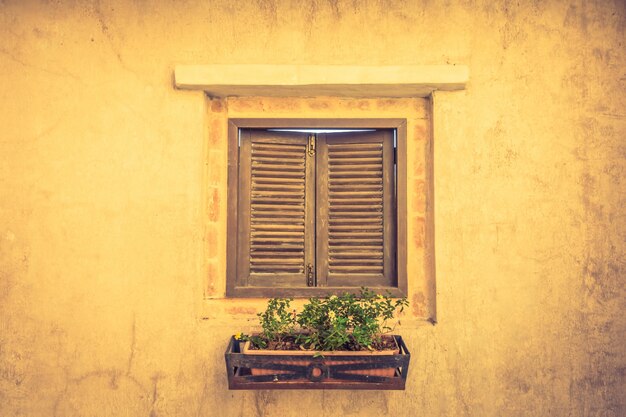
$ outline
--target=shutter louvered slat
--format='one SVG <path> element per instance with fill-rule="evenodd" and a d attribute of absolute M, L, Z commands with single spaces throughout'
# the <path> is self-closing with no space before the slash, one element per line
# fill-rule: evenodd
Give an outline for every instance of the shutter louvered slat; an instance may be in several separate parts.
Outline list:
<path fill-rule="evenodd" d="M 332 184 L 329 188 L 329 192 L 355 191 L 382 191 L 382 184 L 377 184 L 372 184 L 348 185 L 340 185 Z"/>
<path fill-rule="evenodd" d="M 330 184 L 331 187 L 338 186 L 353 187 L 357 187 L 371 185 L 383 186 L 382 181 L 376 177 L 371 178 L 348 178 L 334 179 Z"/>
<path fill-rule="evenodd" d="M 289 215 L 295 215 L 302 216 L 304 211 L 303 207 L 293 206 L 282 206 L 274 204 L 271 202 L 266 204 L 257 202 L 256 205 L 257 212 L 253 215 L 259 216 L 261 212 L 266 211 L 277 211 L 282 212 L 289 213 Z"/>
<path fill-rule="evenodd" d="M 270 177 L 264 178 L 257 178 L 256 182 L 259 186 L 272 185 L 279 185 L 283 184 L 290 185 L 301 185 L 302 182 L 300 178 L 292 178 Z"/>
<path fill-rule="evenodd" d="M 372 224 L 360 225 L 359 230 L 366 232 L 383 232 L 383 224 L 374 223 Z M 331 223 L 330 227 L 328 229 L 331 233 L 336 232 L 340 232 L 343 230 L 354 230 L 355 226 L 354 223 L 348 224 L 344 224 L 340 223 L 335 226 Z"/>
<path fill-rule="evenodd" d="M 344 252 L 349 254 L 353 252 L 362 252 L 372 256 L 377 255 L 383 250 L 383 246 L 379 244 L 376 244 L 369 242 L 366 244 L 343 245 L 337 244 L 331 246 L 329 252 L 340 253 L 338 252 L 344 253 Z"/>
<path fill-rule="evenodd" d="M 304 181 L 304 177 L 299 172 L 295 171 L 288 171 L 264 169 L 260 169 L 256 168 L 258 169 L 253 169 L 252 174 L 258 177 L 267 177 L 271 178 L 279 175 L 282 177 L 288 177 L 298 181 L 293 181 L 299 183 L 300 181 Z"/>
<path fill-rule="evenodd" d="M 380 141 L 368 142 L 364 142 L 358 143 L 358 148 L 354 148 L 354 144 L 359 141 L 353 141 L 341 143 L 326 143 L 329 150 L 329 160 L 336 156 L 330 152 L 341 154 L 344 153 L 363 153 L 378 152 L 382 147 Z"/>
<path fill-rule="evenodd" d="M 250 247 L 254 250 L 265 251 L 272 251 L 276 252 L 276 245 L 272 244 L 257 243 L 253 243 Z M 304 248 L 304 245 L 298 244 L 283 244 L 280 249 L 285 252 L 303 252 Z"/>
<path fill-rule="evenodd" d="M 360 211 L 361 215 L 366 215 L 371 214 L 367 212 L 382 212 L 383 208 L 382 204 L 370 205 L 355 205 L 347 203 L 343 203 L 335 202 L 333 213 L 330 213 L 331 216 L 336 215 L 338 218 L 340 213 L 350 213 L 354 211 Z"/>
<path fill-rule="evenodd" d="M 259 222 L 253 222 L 255 225 L 255 230 L 260 232 L 263 231 L 272 231 L 276 230 L 281 231 L 289 231 L 293 230 L 300 231 L 302 227 L 301 224 L 294 224 L 284 223 L 278 224 L 274 222 L 270 224 L 266 224 Z"/>
<path fill-rule="evenodd" d="M 373 191 L 354 191 L 354 189 L 351 191 L 331 191 L 329 194 L 331 198 L 335 198 L 339 199 L 344 198 L 371 198 L 378 199 L 382 198 L 382 190 L 378 191 L 379 190 Z"/>

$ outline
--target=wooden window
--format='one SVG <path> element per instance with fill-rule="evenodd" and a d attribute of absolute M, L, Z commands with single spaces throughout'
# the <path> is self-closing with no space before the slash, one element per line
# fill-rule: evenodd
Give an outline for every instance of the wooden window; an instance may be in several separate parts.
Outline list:
<path fill-rule="evenodd" d="M 396 119 L 297 119 L 231 119 L 229 129 L 229 188 L 227 290 L 229 296 L 253 297 L 264 296 L 310 296 L 357 290 L 362 286 L 390 291 L 396 295 L 406 295 L 406 134 L 405 121 Z"/>

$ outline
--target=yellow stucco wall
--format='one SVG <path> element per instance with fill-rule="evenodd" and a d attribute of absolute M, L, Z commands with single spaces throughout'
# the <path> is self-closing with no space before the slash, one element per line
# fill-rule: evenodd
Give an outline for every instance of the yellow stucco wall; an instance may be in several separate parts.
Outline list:
<path fill-rule="evenodd" d="M 625 51 L 626 10 L 623 1 L 466 2 L 390 1 L 255 1 L 191 2 L 70 2 L 0 1 L 0 127 L 0 416 L 379 416 L 626 416 L 625 220 L 626 124 Z M 173 65 L 210 63 L 339 64 L 361 65 L 468 64 L 471 77 L 466 91 L 436 94 L 434 112 L 434 187 L 438 325 L 409 324 L 400 329 L 412 350 L 411 375 L 405 392 L 231 392 L 226 389 L 223 358 L 226 339 L 236 330 L 249 328 L 254 306 L 209 298 L 223 289 L 225 142 L 212 132 L 221 129 L 216 106 L 233 104 L 208 100 L 200 93 L 174 90 L 172 82 Z M 421 186 L 416 175 L 411 187 Z"/>

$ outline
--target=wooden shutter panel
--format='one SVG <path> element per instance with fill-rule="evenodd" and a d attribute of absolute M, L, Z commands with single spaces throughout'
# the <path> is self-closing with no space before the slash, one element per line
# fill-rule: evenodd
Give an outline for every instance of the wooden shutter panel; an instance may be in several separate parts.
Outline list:
<path fill-rule="evenodd" d="M 396 260 L 395 177 L 393 130 L 379 130 L 372 132 L 339 133 L 318 135 L 317 148 L 317 258 L 318 284 L 336 287 L 347 286 L 393 286 L 396 282 Z"/>
<path fill-rule="evenodd" d="M 315 164 L 308 160 L 306 134 L 246 129 L 241 131 L 239 171 L 239 189 L 238 284 L 245 286 L 265 287 L 306 286 L 307 265 L 314 262 L 314 192 Z"/>

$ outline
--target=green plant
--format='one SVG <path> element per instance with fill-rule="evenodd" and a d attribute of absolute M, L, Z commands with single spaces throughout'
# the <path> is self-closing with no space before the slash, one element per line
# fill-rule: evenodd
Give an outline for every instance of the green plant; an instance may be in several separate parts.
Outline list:
<path fill-rule="evenodd" d="M 342 295 L 321 298 L 311 297 L 300 313 L 290 310 L 291 299 L 274 298 L 269 300 L 267 308 L 264 312 L 258 314 L 263 332 L 258 336 L 246 337 L 258 348 L 277 346 L 290 348 L 320 351 L 345 350 L 381 350 L 384 346 L 383 335 L 393 329 L 387 323 L 392 319 L 397 311 L 402 311 L 408 304 L 407 298 L 392 299 L 390 295 L 381 295 L 363 287 L 358 295 L 346 293 Z"/>
<path fill-rule="evenodd" d="M 242 336 L 241 338 L 245 340 L 251 340 L 253 344 L 260 348 L 282 346 L 286 338 L 293 337 L 295 330 L 296 319 L 295 310 L 291 310 L 290 305 L 292 299 L 273 298 L 268 301 L 267 309 L 264 312 L 257 314 L 262 328 L 262 332 L 260 336 Z"/>

